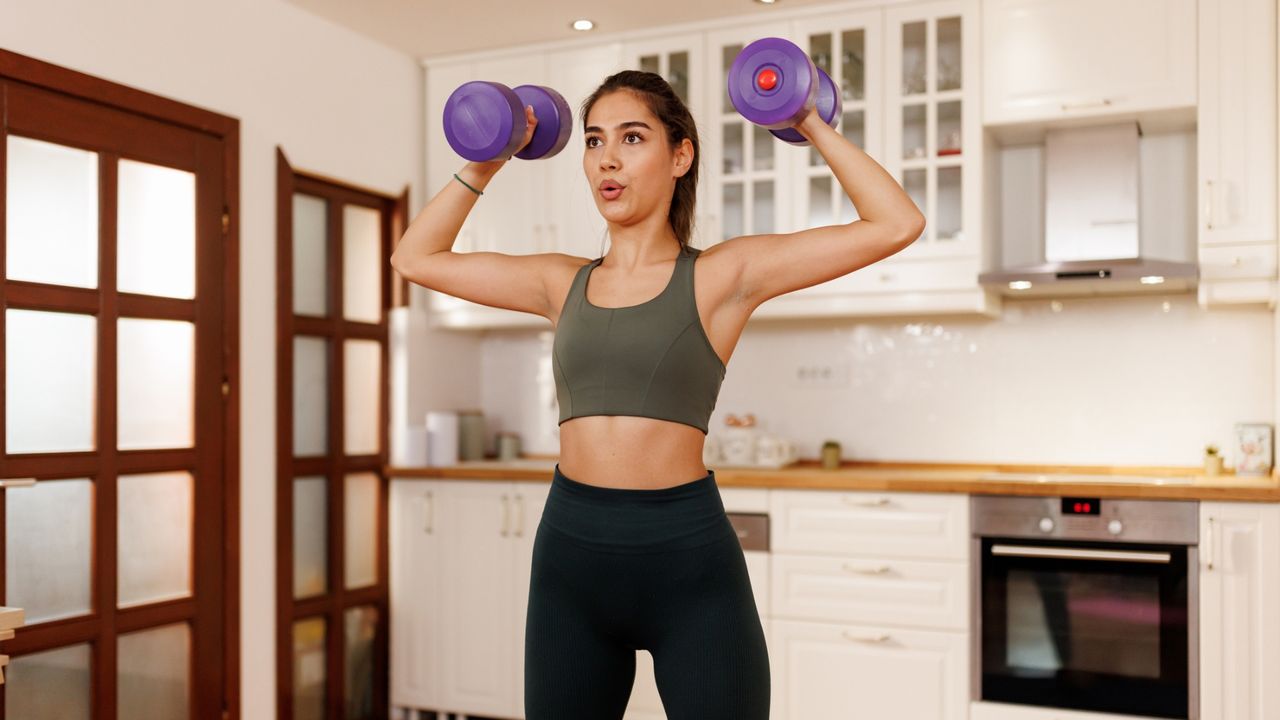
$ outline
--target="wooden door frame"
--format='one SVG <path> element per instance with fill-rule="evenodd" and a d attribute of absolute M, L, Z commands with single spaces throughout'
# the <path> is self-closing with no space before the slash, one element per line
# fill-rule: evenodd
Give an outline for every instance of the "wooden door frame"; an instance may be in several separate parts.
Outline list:
<path fill-rule="evenodd" d="M 223 142 L 223 270 L 223 365 L 227 386 L 223 412 L 224 451 L 223 458 L 223 615 L 224 685 L 222 689 L 225 720 L 238 720 L 240 713 L 240 516 L 240 458 L 239 259 L 239 123 L 238 119 L 72 70 L 0 48 L 0 77 L 203 133 Z"/>

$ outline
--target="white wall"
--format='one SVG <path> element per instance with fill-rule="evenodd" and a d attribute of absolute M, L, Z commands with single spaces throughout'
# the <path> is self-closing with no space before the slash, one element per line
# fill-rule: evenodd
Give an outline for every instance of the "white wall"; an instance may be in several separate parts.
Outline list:
<path fill-rule="evenodd" d="M 796 440 L 802 457 L 817 458 L 824 439 L 838 440 L 847 459 L 880 461 L 1199 466 L 1205 443 L 1217 443 L 1231 460 L 1236 421 L 1275 422 L 1275 314 L 1264 309 L 1201 310 L 1193 294 L 1149 296 L 1051 300 L 1007 300 L 1001 319 L 819 320 L 796 322 L 750 322 L 731 359 L 711 425 L 711 434 L 723 430 L 727 414 L 754 413 L 764 429 Z M 515 430 L 533 452 L 559 452 L 554 442 L 545 440 L 559 412 L 540 402 L 555 389 L 549 373 L 539 371 L 549 360 L 550 323 L 545 331 L 495 332 L 486 335 L 481 366 L 482 404 L 491 430 Z M 794 385 L 797 365 L 820 362 L 844 368 L 848 383 L 841 387 L 815 388 Z"/>
<path fill-rule="evenodd" d="M 411 208 L 421 204 L 422 132 L 422 69 L 414 59 L 278 0 L 224 0 L 214 3 L 191 0 L 0 0 L 0 47 L 234 117 L 241 121 L 241 366 L 243 374 L 241 432 L 241 643 L 242 718 L 255 719 L 275 716 L 275 554 L 259 550 L 274 547 L 275 528 L 275 148 L 279 144 L 296 169 L 315 172 L 395 195 L 412 183 Z"/>

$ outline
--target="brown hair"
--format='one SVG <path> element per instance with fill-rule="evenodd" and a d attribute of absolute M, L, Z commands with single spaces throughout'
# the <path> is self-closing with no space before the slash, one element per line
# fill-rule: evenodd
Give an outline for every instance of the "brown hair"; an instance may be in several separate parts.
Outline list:
<path fill-rule="evenodd" d="M 694 153 L 693 163 L 687 172 L 677 180 L 668 215 L 670 225 L 681 245 L 682 252 L 687 250 L 692 239 L 698 172 L 701 155 L 696 124 L 688 108 L 662 76 L 651 72 L 631 70 L 623 70 L 608 77 L 582 104 L 580 114 L 585 129 L 588 114 L 597 100 L 613 92 L 624 90 L 633 91 L 665 128 L 669 146 L 673 151 L 686 137 L 691 141 Z"/>

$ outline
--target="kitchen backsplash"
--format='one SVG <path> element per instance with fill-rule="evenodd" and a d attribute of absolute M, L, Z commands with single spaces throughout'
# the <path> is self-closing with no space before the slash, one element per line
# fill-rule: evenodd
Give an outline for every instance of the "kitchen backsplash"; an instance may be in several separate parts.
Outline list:
<path fill-rule="evenodd" d="M 1001 319 L 899 319 L 751 322 L 734 351 L 711 424 L 712 434 L 723 428 L 726 415 L 753 412 L 764 430 L 795 439 L 801 458 L 817 458 L 823 439 L 840 441 L 845 459 L 886 461 L 1035 463 L 1198 466 L 1206 443 L 1230 449 L 1236 421 L 1274 422 L 1274 313 L 1263 309 L 1202 310 L 1190 294 L 1129 297 L 1007 300 Z M 409 398 L 395 398 L 418 424 L 427 409 L 478 407 L 486 414 L 489 452 L 497 430 L 520 433 L 526 453 L 558 453 L 557 409 L 551 367 L 551 330 L 490 331 L 477 336 L 416 329 L 413 369 L 393 384 L 393 397 L 408 384 Z M 831 367 L 839 384 L 815 385 L 798 380 L 802 365 Z M 426 325 L 416 308 L 414 324 Z"/>

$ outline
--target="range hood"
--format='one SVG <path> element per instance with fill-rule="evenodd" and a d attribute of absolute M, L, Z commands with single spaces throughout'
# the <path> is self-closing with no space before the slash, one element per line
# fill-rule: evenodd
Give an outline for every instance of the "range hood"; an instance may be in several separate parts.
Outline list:
<path fill-rule="evenodd" d="M 1193 290 L 1198 282 L 1199 264 L 1172 257 L 1168 249 L 1160 252 L 1167 257 L 1153 257 L 1151 252 L 1143 253 L 1140 241 L 1140 176 L 1139 129 L 1135 120 L 1103 125 L 1046 129 L 1044 148 L 1044 242 L 1042 263 L 1009 266 L 979 275 L 979 283 L 1008 297 L 1130 294 L 1148 292 L 1176 292 Z"/>

